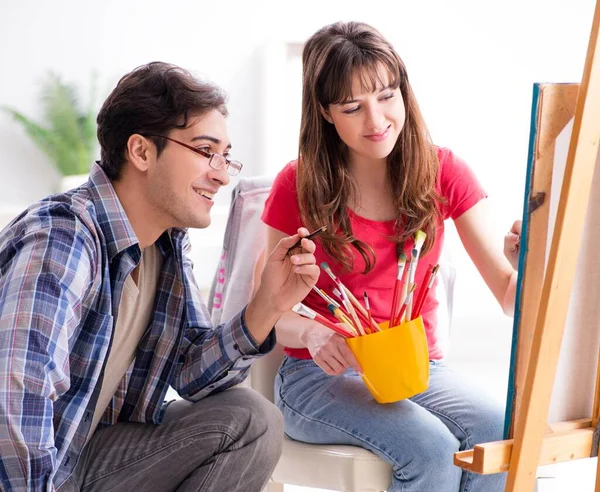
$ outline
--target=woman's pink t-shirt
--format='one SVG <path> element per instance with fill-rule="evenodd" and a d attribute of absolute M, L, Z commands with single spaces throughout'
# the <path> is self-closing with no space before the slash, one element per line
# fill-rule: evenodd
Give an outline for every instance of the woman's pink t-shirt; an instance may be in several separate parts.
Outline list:
<path fill-rule="evenodd" d="M 317 264 L 326 261 L 342 282 L 361 301 L 365 290 L 368 294 L 373 318 L 379 323 L 389 319 L 397 268 L 396 245 L 387 239 L 394 232 L 394 221 L 376 221 L 364 218 L 348 209 L 353 235 L 373 248 L 376 256 L 375 266 L 368 274 L 363 274 L 364 264 L 362 257 L 354 248 L 354 270 L 343 274 L 340 264 L 326 254 L 317 240 L 316 256 Z M 439 169 L 437 185 L 437 193 L 446 198 L 447 203 L 439 205 L 443 220 L 457 218 L 487 195 L 474 174 L 467 164 L 446 148 L 438 148 Z M 285 166 L 275 179 L 262 215 L 263 223 L 291 236 L 302 226 L 296 187 L 297 160 Z M 425 326 L 431 361 L 440 359 L 444 356 L 438 345 L 436 332 L 438 303 L 433 287 L 424 302 L 421 312 Z M 416 274 L 417 291 L 419 289 L 429 264 L 438 264 L 444 241 L 444 223 L 437 227 L 436 241 L 432 249 L 420 258 Z M 312 290 L 302 303 L 335 322 L 324 301 Z M 326 272 L 322 271 L 316 286 L 333 297 L 334 283 Z M 311 359 L 308 349 L 285 348 L 285 352 L 291 356 L 303 359 Z M 411 242 L 404 247 L 408 258 L 412 246 Z"/>

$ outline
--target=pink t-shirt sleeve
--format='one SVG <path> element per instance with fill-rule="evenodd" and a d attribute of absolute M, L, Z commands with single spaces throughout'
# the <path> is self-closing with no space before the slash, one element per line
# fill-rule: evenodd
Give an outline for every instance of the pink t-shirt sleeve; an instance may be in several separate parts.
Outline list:
<path fill-rule="evenodd" d="M 286 165 L 279 173 L 275 179 L 268 197 L 265 204 L 261 219 L 266 224 L 271 227 L 289 235 L 296 234 L 297 230 L 301 225 L 299 208 L 296 187 L 296 162 L 294 161 Z"/>
<path fill-rule="evenodd" d="M 438 148 L 438 155 L 440 167 L 439 182 L 439 193 L 447 200 L 447 204 L 442 204 L 441 208 L 444 219 L 450 218 L 454 220 L 459 217 L 482 199 L 488 196 L 474 173 L 464 160 L 452 153 L 449 149 L 443 148 Z"/>

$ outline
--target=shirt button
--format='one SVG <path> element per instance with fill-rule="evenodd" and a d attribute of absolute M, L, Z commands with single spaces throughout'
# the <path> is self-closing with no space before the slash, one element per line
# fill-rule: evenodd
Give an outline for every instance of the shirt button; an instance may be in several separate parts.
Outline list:
<path fill-rule="evenodd" d="M 233 346 L 234 350 L 238 350 L 239 352 L 239 348 L 238 344 L 234 344 Z"/>

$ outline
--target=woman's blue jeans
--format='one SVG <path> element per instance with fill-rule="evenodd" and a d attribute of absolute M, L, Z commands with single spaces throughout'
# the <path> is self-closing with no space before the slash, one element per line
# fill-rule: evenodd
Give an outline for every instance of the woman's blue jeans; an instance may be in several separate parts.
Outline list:
<path fill-rule="evenodd" d="M 375 401 L 358 375 L 351 368 L 340 376 L 329 376 L 311 360 L 304 360 L 286 357 L 278 373 L 275 383 L 275 402 L 283 414 L 286 434 L 293 439 L 310 443 L 356 445 L 372 451 L 393 466 L 393 477 L 389 492 L 492 492 L 505 490 L 505 474 L 480 475 L 462 471 L 453 464 L 453 453 L 471 448 L 476 444 L 503 439 L 504 409 L 480 389 L 469 383 L 442 362 L 434 361 L 430 362 L 430 385 L 425 392 L 409 399 L 389 404 L 380 404 Z"/>

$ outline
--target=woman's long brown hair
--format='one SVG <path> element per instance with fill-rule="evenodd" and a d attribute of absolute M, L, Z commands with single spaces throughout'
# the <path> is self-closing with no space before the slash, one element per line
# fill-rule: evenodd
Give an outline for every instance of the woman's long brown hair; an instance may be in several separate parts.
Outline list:
<path fill-rule="evenodd" d="M 354 22 L 340 23 L 323 27 L 307 41 L 303 51 L 303 86 L 297 186 L 301 216 L 304 224 L 311 230 L 327 224 L 327 233 L 321 235 L 323 247 L 327 254 L 341 262 L 345 270 L 353 269 L 353 256 L 349 247 L 354 246 L 365 260 L 365 273 L 371 270 L 375 263 L 374 253 L 371 247 L 353 236 L 347 209 L 347 200 L 355 191 L 355 185 L 348 168 L 346 147 L 339 137 L 334 126 L 326 121 L 319 109 L 351 99 L 352 78 L 355 73 L 360 74 L 363 87 L 373 91 L 382 86 L 399 87 L 405 104 L 406 119 L 398 140 L 387 160 L 387 175 L 393 191 L 397 227 L 395 236 L 398 252 L 402 251 L 405 242 L 421 229 L 428 234 L 422 252 L 427 252 L 433 246 L 439 213 L 437 203 L 442 200 L 435 191 L 438 167 L 437 155 L 407 77 L 405 66 L 393 48 L 378 31 L 366 24 Z M 388 79 L 380 80 L 383 67 Z"/>

